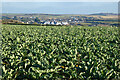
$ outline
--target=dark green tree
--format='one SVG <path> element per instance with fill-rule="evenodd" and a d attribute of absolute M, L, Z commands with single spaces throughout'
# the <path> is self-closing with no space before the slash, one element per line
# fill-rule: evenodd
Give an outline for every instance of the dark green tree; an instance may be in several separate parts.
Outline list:
<path fill-rule="evenodd" d="M 35 22 L 40 22 L 40 20 L 37 16 L 35 19 Z"/>

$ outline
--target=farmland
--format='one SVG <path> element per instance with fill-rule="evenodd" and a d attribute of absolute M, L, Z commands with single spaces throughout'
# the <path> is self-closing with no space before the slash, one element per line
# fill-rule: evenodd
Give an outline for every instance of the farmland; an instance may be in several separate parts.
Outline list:
<path fill-rule="evenodd" d="M 98 26 L 94 27 L 80 26 L 41 26 L 19 25 L 2 25 L 2 53 L 3 75 L 3 79 L 13 79 L 20 80 L 24 79 L 31 80 L 38 80 L 43 78 L 47 79 L 49 78 L 53 79 L 53 78 L 57 79 L 57 78 L 84 79 L 115 79 L 119 79 L 120 77 L 120 62 L 119 45 L 118 47 L 119 41 L 119 37 L 118 31 L 119 33 L 118 27 L 102 27 Z"/>
<path fill-rule="evenodd" d="M 3 14 L 2 17 L 2 23 L 5 24 L 22 24 L 20 25 L 25 24 L 23 25 L 27 24 L 31 25 L 34 24 L 32 25 L 38 24 L 42 26 L 43 25 L 53 25 L 51 26 L 55 25 L 53 26 L 62 25 L 72 25 L 77 26 L 75 25 L 82 26 L 118 26 L 118 16 L 117 14 L 109 13 L 100 13 L 96 14 L 91 14 L 87 15 L 73 14 L 75 15 L 69 14 Z"/>

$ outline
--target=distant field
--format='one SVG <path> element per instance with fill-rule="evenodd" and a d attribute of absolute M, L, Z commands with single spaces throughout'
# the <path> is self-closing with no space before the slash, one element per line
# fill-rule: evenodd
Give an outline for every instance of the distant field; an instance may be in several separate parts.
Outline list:
<path fill-rule="evenodd" d="M 110 15 L 106 16 L 96 15 L 89 15 L 86 17 L 91 17 L 100 18 L 100 17 L 104 19 L 118 19 L 118 16 L 116 15 Z"/>
<path fill-rule="evenodd" d="M 75 79 L 87 80 L 94 79 L 101 79 L 101 80 L 105 79 L 107 80 L 112 79 L 116 79 L 116 80 L 120 79 L 120 59 L 119 48 L 118 43 L 119 45 L 119 40 L 118 27 L 99 27 L 73 26 L 45 26 L 13 25 L 2 25 L 2 37 L 3 35 L 2 42 L 2 53 L 3 73 L 2 75 L 4 80 L 11 79 L 21 80 L 25 79 L 32 80 L 38 79 L 36 80 L 45 79 L 56 79 L 60 78 Z"/>
<path fill-rule="evenodd" d="M 16 16 L 23 17 L 34 17 L 47 18 L 69 18 L 71 16 L 80 16 L 93 17 L 100 19 L 100 17 L 104 19 L 118 19 L 118 15 L 108 15 L 104 16 L 100 15 L 88 15 L 74 14 L 11 14 L 13 13 L 9 14 L 11 13 L 7 14 L 8 13 L 4 14 L 6 13 L 2 14 L 2 16 L 7 16 L 12 17 Z"/>
<path fill-rule="evenodd" d="M 45 19 L 46 19 L 50 18 L 48 19 L 52 18 L 50 19 L 55 18 L 53 19 L 57 18 L 55 19 L 60 18 L 62 18 L 60 19 L 65 18 L 63 19 L 68 18 L 71 16 L 80 16 L 89 17 L 93 17 L 99 19 L 103 18 L 104 19 L 118 19 L 118 16 L 116 15 L 109 15 L 105 16 L 99 15 L 78 15 L 66 14 L 62 15 L 64 14 L 55 15 L 57 14 L 50 14 L 52 15 L 48 14 L 49 15 L 45 14 L 37 14 L 33 15 L 35 14 L 30 15 L 26 14 L 28 15 L 22 14 L 4 14 L 1 16 L 15 17 L 13 16 L 26 17 L 39 17 Z"/>
<path fill-rule="evenodd" d="M 100 16 L 103 18 L 108 18 L 106 19 L 110 18 L 115 19 L 113 18 L 118 18 L 118 16 Z"/>
<path fill-rule="evenodd" d="M 64 18 L 69 17 L 74 15 L 66 14 L 67 15 L 63 14 L 58 14 L 60 15 L 54 14 L 26 14 L 28 15 L 24 14 L 3 14 L 3 16 L 7 16 L 11 17 L 15 16 L 26 17 L 31 17 L 31 16 L 35 17 L 48 18 Z"/>

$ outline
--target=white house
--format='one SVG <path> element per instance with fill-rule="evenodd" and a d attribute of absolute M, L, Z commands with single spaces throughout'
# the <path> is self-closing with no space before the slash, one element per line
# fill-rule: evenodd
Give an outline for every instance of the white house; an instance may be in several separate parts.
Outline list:
<path fill-rule="evenodd" d="M 52 25 L 55 25 L 55 23 L 53 22 L 49 23 Z"/>
<path fill-rule="evenodd" d="M 68 22 L 62 22 L 62 25 L 68 25 Z"/>
<path fill-rule="evenodd" d="M 56 25 L 62 25 L 61 22 L 57 22 Z"/>
<path fill-rule="evenodd" d="M 50 21 L 47 21 L 43 24 L 50 24 Z"/>

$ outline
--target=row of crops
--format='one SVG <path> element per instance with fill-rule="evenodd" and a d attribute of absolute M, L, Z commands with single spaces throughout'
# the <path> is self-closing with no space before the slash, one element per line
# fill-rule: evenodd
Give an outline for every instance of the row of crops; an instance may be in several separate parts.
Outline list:
<path fill-rule="evenodd" d="M 100 80 L 107 79 L 120 79 L 120 64 L 119 41 L 118 32 L 119 32 L 117 27 L 91 27 L 71 26 L 67 26 L 69 27 L 63 26 L 37 26 L 17 25 L 3 25 L 2 28 L 2 63 L 3 65 L 2 69 L 3 71 L 2 76 L 4 80 L 10 79 L 23 80 L 23 79 L 30 80 L 52 79 L 62 79 L 60 78 L 69 79 L 83 79 L 81 80 L 90 79 L 102 79 Z"/>

